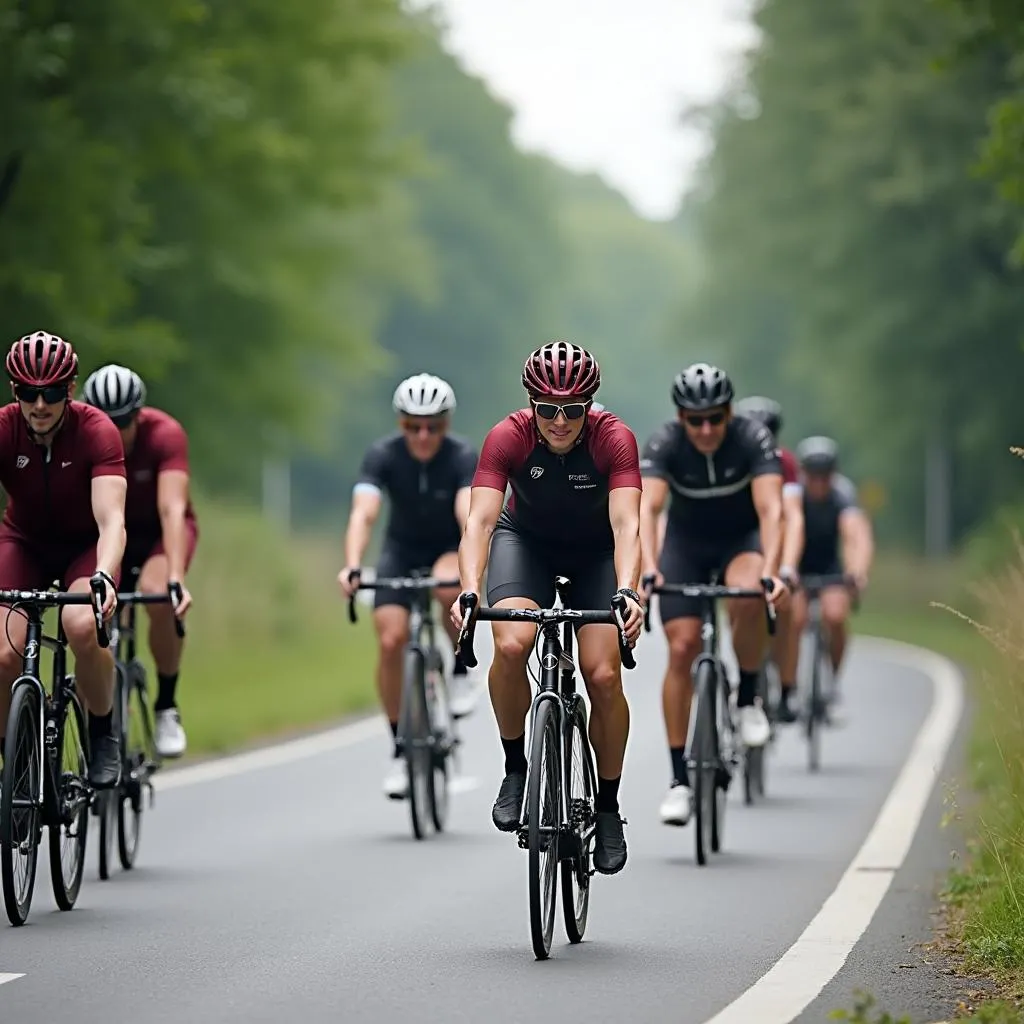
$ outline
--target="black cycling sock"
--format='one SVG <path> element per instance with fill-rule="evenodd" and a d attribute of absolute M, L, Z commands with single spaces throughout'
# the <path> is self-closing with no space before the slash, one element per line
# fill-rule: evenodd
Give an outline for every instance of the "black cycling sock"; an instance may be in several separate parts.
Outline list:
<path fill-rule="evenodd" d="M 158 674 L 158 695 L 153 709 L 157 712 L 171 709 L 176 707 L 175 698 L 177 682 L 179 677 L 179 673 L 163 674 Z"/>
<path fill-rule="evenodd" d="M 741 669 L 739 673 L 739 682 L 737 698 L 737 706 L 740 707 L 750 706 L 754 704 L 757 689 L 757 685 L 759 673 L 745 671 Z"/>
<path fill-rule="evenodd" d="M 783 707 L 788 707 L 791 695 L 796 685 L 792 683 L 782 683 L 780 693 L 780 705 Z"/>
<path fill-rule="evenodd" d="M 393 739 L 393 757 L 399 757 L 399 752 L 397 740 L 398 728 L 398 722 L 393 722 L 389 721 L 389 725 Z"/>
<path fill-rule="evenodd" d="M 617 798 L 621 777 L 613 779 L 606 779 L 599 776 L 596 801 L 596 811 L 601 812 L 619 813 L 619 804 Z"/>
<path fill-rule="evenodd" d="M 456 652 L 454 656 L 452 675 L 467 675 L 467 668 L 463 660 L 461 653 Z"/>
<path fill-rule="evenodd" d="M 528 766 L 525 754 L 525 733 L 517 738 L 511 739 L 500 738 L 505 755 L 505 774 L 526 774 Z"/>
<path fill-rule="evenodd" d="M 688 772 L 685 746 L 670 747 L 670 755 L 672 767 L 673 783 L 679 785 L 688 786 Z"/>

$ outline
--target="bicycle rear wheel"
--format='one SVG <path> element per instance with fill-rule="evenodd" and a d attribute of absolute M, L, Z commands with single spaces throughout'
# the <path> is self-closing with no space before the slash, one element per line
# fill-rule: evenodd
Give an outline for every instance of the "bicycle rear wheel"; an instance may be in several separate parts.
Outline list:
<path fill-rule="evenodd" d="M 744 765 L 744 800 L 746 805 L 751 805 L 756 797 L 763 797 L 765 790 L 765 781 L 767 744 L 761 747 L 747 748 L 745 752 Z M 769 706 L 768 693 L 767 667 L 763 665 L 758 675 L 756 696 L 761 699 L 762 707 L 767 715 Z"/>
<path fill-rule="evenodd" d="M 564 775 L 570 826 L 572 830 L 572 847 L 570 855 L 561 860 L 561 878 L 563 914 L 567 935 L 571 943 L 581 943 L 585 932 L 589 908 L 591 867 L 596 815 L 596 779 L 588 738 L 585 706 L 581 698 L 576 704 L 565 736 Z"/>
<path fill-rule="evenodd" d="M 824 705 L 821 675 L 825 651 L 820 630 L 815 634 L 806 730 L 808 745 L 808 767 L 811 772 L 816 772 L 820 769 L 821 749 L 821 731 L 824 714 Z"/>
<path fill-rule="evenodd" d="M 402 705 L 399 734 L 403 753 L 408 768 L 408 798 L 413 834 L 418 841 L 427 835 L 430 809 L 430 778 L 432 774 L 431 763 L 430 726 L 425 693 L 424 660 L 423 653 L 416 648 L 406 651 Z"/>
<path fill-rule="evenodd" d="M 430 650 L 428 657 L 428 668 L 425 692 L 432 740 L 430 751 L 430 767 L 428 792 L 431 818 L 437 832 L 443 832 L 447 822 L 449 811 L 449 756 L 453 745 L 452 720 L 448 699 L 447 685 L 444 676 L 444 663 L 438 651 Z"/>
<path fill-rule="evenodd" d="M 0 792 L 0 872 L 6 913 L 12 925 L 21 927 L 27 919 L 32 900 L 41 832 L 42 809 L 39 803 L 39 793 L 42 768 L 39 727 L 39 696 L 33 685 L 21 685 L 14 691 L 7 724 L 6 749 Z"/>
<path fill-rule="evenodd" d="M 558 874 L 557 870 L 561 805 L 559 733 L 555 709 L 551 700 L 542 700 L 537 708 L 531 744 L 527 798 L 527 831 L 531 936 L 536 959 L 545 959 L 549 956 L 554 924 Z"/>
<path fill-rule="evenodd" d="M 117 809 L 119 859 L 124 870 L 130 870 L 134 865 L 138 852 L 145 801 L 144 787 L 148 785 L 149 777 L 158 760 L 155 743 L 153 722 L 142 667 L 136 666 L 134 670 L 130 667 L 126 671 L 126 697 L 125 704 L 126 724 L 122 734 L 125 742 L 125 778 Z"/>
<path fill-rule="evenodd" d="M 99 825 L 98 869 L 100 879 L 106 881 L 109 877 L 111 863 L 113 859 L 114 839 L 117 829 L 119 798 L 115 791 L 105 791 L 97 794 L 95 807 Z"/>
<path fill-rule="evenodd" d="M 84 868 L 89 816 L 89 802 L 85 780 L 88 761 L 88 745 L 85 716 L 73 690 L 69 693 L 63 709 L 62 720 L 57 723 L 57 746 L 61 759 L 60 775 L 57 779 L 58 790 L 54 795 L 60 824 L 49 828 L 49 849 L 52 886 L 56 903 L 61 910 L 70 911 L 76 903 Z"/>
<path fill-rule="evenodd" d="M 716 684 L 714 670 L 710 662 L 705 661 L 700 664 L 694 680 L 698 703 L 692 744 L 693 748 L 691 779 L 694 800 L 696 857 L 698 865 L 704 866 L 712 846 L 712 830 L 716 814 L 717 762 L 717 746 L 715 733 L 713 688 Z"/>

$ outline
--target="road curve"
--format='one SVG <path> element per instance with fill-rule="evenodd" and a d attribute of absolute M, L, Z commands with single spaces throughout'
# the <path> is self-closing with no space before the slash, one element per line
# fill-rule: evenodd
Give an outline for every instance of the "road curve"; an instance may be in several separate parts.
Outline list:
<path fill-rule="evenodd" d="M 559 1015 L 576 1019 L 703 1024 L 753 985 L 797 939 L 833 890 L 870 829 L 932 704 L 933 685 L 924 673 L 891 661 L 868 641 L 855 643 L 845 689 L 849 725 L 826 734 L 821 774 L 807 773 L 804 743 L 791 729 L 784 732 L 769 761 L 769 800 L 749 809 L 733 785 L 723 851 L 704 869 L 694 862 L 692 827 L 669 829 L 657 822 L 657 808 L 669 778 L 660 712 L 660 677 L 666 653 L 659 633 L 644 637 L 637 670 L 626 675 L 633 727 L 621 793 L 631 856 L 621 876 L 596 878 L 586 942 L 570 948 L 559 920 L 550 961 L 535 963 L 529 944 L 525 853 L 490 824 L 490 807 L 502 767 L 496 729 L 485 703 L 463 726 L 463 771 L 470 785 L 454 798 L 449 833 L 417 844 L 410 836 L 406 807 L 386 801 L 379 790 L 387 749 L 384 727 L 368 726 L 346 746 L 270 767 L 165 789 L 146 818 L 138 867 L 101 884 L 96 871 L 96 830 L 91 830 L 87 874 L 77 908 L 68 915 L 55 910 L 42 857 L 32 914 L 25 928 L 0 930 L 0 971 L 25 975 L 0 987 L 0 1020 L 44 1024 L 59 1020 L 88 1024 L 130 1019 L 135 1024 L 279 1024 L 284 1016 L 304 1024 L 408 1021 L 516 1024 Z"/>

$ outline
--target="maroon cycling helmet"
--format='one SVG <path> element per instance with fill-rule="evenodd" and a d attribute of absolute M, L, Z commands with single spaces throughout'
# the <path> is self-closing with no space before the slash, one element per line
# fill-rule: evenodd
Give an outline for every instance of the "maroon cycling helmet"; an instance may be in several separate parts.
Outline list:
<path fill-rule="evenodd" d="M 78 374 L 78 360 L 72 346 L 62 338 L 43 331 L 38 331 L 33 334 L 24 336 L 13 344 L 6 358 L 6 367 L 9 378 L 13 383 L 36 387 L 44 387 L 70 383 Z"/>
<path fill-rule="evenodd" d="M 579 346 L 565 341 L 554 341 L 543 346 L 531 354 L 525 362 L 522 378 L 522 384 L 532 398 L 548 397 L 559 398 L 591 398 L 599 389 L 601 381 L 600 369 L 597 360 L 588 352 Z"/>

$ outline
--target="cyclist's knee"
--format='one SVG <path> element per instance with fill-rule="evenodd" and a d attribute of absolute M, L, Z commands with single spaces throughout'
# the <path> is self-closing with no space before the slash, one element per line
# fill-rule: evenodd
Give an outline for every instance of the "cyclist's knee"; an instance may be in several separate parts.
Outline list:
<path fill-rule="evenodd" d="M 4 639 L 0 642 L 0 682 L 9 683 L 13 681 L 21 671 L 22 665 L 22 656 L 16 648 L 8 640 Z M 24 647 L 24 640 L 16 646 L 20 649 Z"/>
<path fill-rule="evenodd" d="M 621 699 L 623 694 L 620 667 L 613 661 L 603 660 L 591 666 L 585 667 L 583 671 L 588 693 L 593 706 L 597 707 L 614 705 Z"/>
<path fill-rule="evenodd" d="M 843 629 L 849 612 L 849 602 L 845 593 L 827 593 L 822 595 L 821 604 L 822 619 L 830 629 Z"/>
<path fill-rule="evenodd" d="M 494 660 L 504 668 L 513 669 L 525 667 L 535 642 L 535 631 L 533 627 L 514 624 L 501 624 L 501 628 L 494 628 Z"/>
<path fill-rule="evenodd" d="M 69 645 L 76 653 L 98 645 L 95 615 L 91 606 L 69 606 L 64 608 L 62 616 L 64 629 Z"/>
<path fill-rule="evenodd" d="M 668 642 L 670 670 L 688 672 L 701 649 L 700 638 L 700 620 L 679 619 L 668 623 L 665 630 Z"/>

